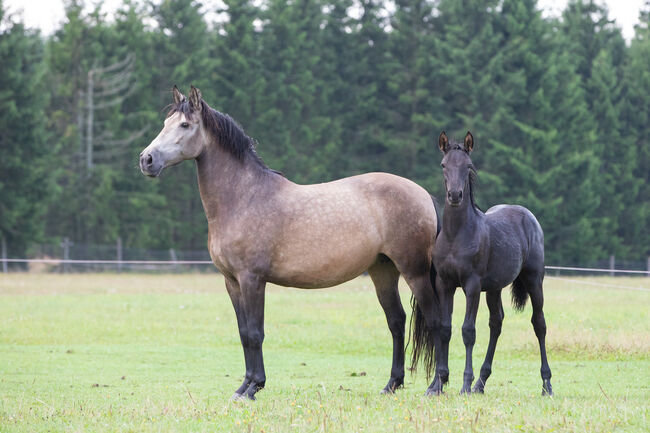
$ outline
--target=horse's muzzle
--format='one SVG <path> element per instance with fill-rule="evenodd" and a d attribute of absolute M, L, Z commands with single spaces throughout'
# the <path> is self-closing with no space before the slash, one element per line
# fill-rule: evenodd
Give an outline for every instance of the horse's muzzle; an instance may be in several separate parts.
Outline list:
<path fill-rule="evenodd" d="M 160 155 L 155 150 L 150 152 L 143 152 L 140 156 L 139 165 L 142 173 L 147 176 L 152 177 L 157 177 L 160 173 L 164 167 L 161 161 Z"/>

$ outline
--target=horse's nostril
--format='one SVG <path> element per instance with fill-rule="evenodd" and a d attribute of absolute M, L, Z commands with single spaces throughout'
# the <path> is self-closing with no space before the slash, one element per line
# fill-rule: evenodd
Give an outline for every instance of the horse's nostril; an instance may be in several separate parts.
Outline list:
<path fill-rule="evenodd" d="M 463 194 L 461 190 L 459 193 L 459 199 L 461 199 Z"/>
<path fill-rule="evenodd" d="M 148 165 L 152 165 L 153 161 L 152 155 L 150 154 L 145 157 L 145 163 Z"/>

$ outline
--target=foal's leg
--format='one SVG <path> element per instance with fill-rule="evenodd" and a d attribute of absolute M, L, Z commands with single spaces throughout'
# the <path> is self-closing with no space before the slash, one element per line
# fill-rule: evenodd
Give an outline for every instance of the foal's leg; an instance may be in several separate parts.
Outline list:
<path fill-rule="evenodd" d="M 393 393 L 398 388 L 402 386 L 404 381 L 404 343 L 406 315 L 401 302 L 398 289 L 399 272 L 391 261 L 379 261 L 367 270 L 375 286 L 377 295 L 380 303 L 385 313 L 389 329 L 392 335 L 393 341 L 393 352 L 391 374 L 388 383 L 380 393 Z"/>
<path fill-rule="evenodd" d="M 244 353 L 246 372 L 244 380 L 241 386 L 237 389 L 232 397 L 233 401 L 241 398 L 250 385 L 252 373 L 249 357 L 249 348 L 247 324 L 243 303 L 242 295 L 240 289 L 239 284 L 236 280 L 226 277 L 226 287 L 235 311 L 242 346 Z"/>
<path fill-rule="evenodd" d="M 473 347 L 476 339 L 475 324 L 479 304 L 481 289 L 479 277 L 474 276 L 469 278 L 464 286 L 466 297 L 466 310 L 465 319 L 462 328 L 463 341 L 466 348 L 466 361 L 463 379 L 463 384 L 460 393 L 471 393 L 471 384 L 474 379 L 472 363 L 472 357 Z"/>
<path fill-rule="evenodd" d="M 543 274 L 536 276 L 532 282 L 533 278 L 525 280 L 526 288 L 529 288 L 529 294 L 533 310 L 531 321 L 539 343 L 541 360 L 541 367 L 540 371 L 543 383 L 542 395 L 547 395 L 552 396 L 553 394 L 551 383 L 551 370 L 548 363 L 545 344 L 546 326 L 543 310 L 543 306 L 544 302 L 542 280 L 543 282 Z"/>
<path fill-rule="evenodd" d="M 263 360 L 262 345 L 264 338 L 264 312 L 265 282 L 260 279 L 255 274 L 246 273 L 238 277 L 240 287 L 247 325 L 248 339 L 248 363 L 247 372 L 250 368 L 250 381 L 246 391 L 242 394 L 253 401 L 255 393 L 264 387 L 266 379 Z"/>
<path fill-rule="evenodd" d="M 453 301 L 456 288 L 450 288 L 446 286 L 440 276 L 436 276 L 435 288 L 440 304 L 440 344 L 436 351 L 436 371 L 434 380 L 427 390 L 427 394 L 432 395 L 438 395 L 442 394 L 444 385 L 448 382 L 449 374 L 448 362 L 449 344 L 452 332 L 452 327 L 451 323 L 453 310 Z"/>
<path fill-rule="evenodd" d="M 486 291 L 486 299 L 490 314 L 489 318 L 490 338 L 486 355 L 485 360 L 481 368 L 480 375 L 473 388 L 472 392 L 479 393 L 483 393 L 485 384 L 491 373 L 491 368 L 497 342 L 500 335 L 504 316 L 501 295 L 501 289 Z"/>

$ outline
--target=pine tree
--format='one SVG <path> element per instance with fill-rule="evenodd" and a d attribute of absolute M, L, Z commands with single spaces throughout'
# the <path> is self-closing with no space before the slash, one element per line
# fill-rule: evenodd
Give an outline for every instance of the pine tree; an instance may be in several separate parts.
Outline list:
<path fill-rule="evenodd" d="M 0 1 L 0 56 L 2 67 L 0 78 L 0 149 L 2 156 L 0 160 L 0 238 L 4 238 L 10 254 L 22 257 L 31 242 L 42 239 L 44 225 L 43 220 L 50 188 L 50 172 L 47 162 L 51 151 L 46 130 L 48 122 L 45 113 L 47 94 L 44 77 L 43 45 L 39 34 L 27 31 L 22 23 L 5 14 L 4 4 Z"/>

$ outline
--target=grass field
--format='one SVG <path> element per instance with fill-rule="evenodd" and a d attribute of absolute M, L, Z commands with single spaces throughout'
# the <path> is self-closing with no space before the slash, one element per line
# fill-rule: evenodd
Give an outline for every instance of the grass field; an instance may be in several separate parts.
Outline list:
<path fill-rule="evenodd" d="M 267 288 L 265 356 L 267 384 L 256 402 L 232 402 L 228 400 L 243 378 L 243 358 L 233 312 L 221 277 L 211 274 L 143 275 L 100 275 L 0 274 L 0 431 L 114 431 L 355 432 L 564 431 L 587 432 L 650 432 L 650 292 L 585 285 L 585 281 L 650 289 L 650 278 L 583 278 L 579 283 L 547 279 L 545 288 L 546 300 L 547 339 L 555 398 L 542 398 L 538 347 L 530 322 L 530 305 L 522 314 L 515 314 L 504 291 L 505 321 L 485 395 L 459 396 L 464 358 L 460 326 L 464 309 L 462 291 L 457 293 L 450 358 L 451 376 L 446 395 L 438 398 L 422 397 L 427 384 L 424 374 L 407 375 L 405 387 L 392 396 L 378 395 L 389 377 L 392 341 L 369 278 L 362 277 L 333 289 L 310 291 L 273 287 Z M 474 353 L 475 375 L 480 367 L 488 341 L 487 310 L 483 299 L 477 322 L 477 342 Z M 406 306 L 410 292 L 403 286 L 401 295 Z"/>

